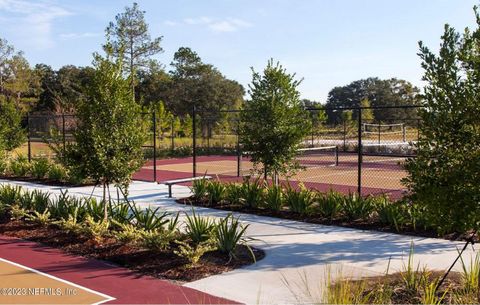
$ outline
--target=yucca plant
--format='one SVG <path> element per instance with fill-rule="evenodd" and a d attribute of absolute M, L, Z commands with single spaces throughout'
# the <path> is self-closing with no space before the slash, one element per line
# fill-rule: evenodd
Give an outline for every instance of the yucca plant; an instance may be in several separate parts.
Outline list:
<path fill-rule="evenodd" d="M 421 268 L 419 263 L 415 268 L 414 263 L 414 246 L 413 241 L 410 246 L 410 249 L 408 258 L 407 265 L 403 264 L 403 269 L 399 272 L 405 287 L 408 291 L 416 293 L 420 291 L 425 280 L 429 275 L 429 271 L 425 268 L 427 267 Z"/>
<path fill-rule="evenodd" d="M 228 203 L 232 205 L 238 205 L 242 203 L 242 188 L 241 184 L 235 183 L 230 183 L 226 185 L 225 194 L 225 198 Z"/>
<path fill-rule="evenodd" d="M 126 224 L 131 223 L 131 221 L 134 216 L 131 212 L 131 208 L 129 203 L 127 202 L 118 202 L 115 204 L 109 204 L 108 207 L 108 214 L 111 220 L 114 220 L 119 223 L 123 223 Z"/>
<path fill-rule="evenodd" d="M 406 222 L 407 210 L 404 205 L 400 202 L 392 202 L 385 196 L 381 196 L 374 199 L 374 207 L 378 215 L 378 220 L 379 218 L 380 223 L 391 226 L 398 232 L 405 223 Z"/>
<path fill-rule="evenodd" d="M 179 231 L 179 218 L 180 212 L 177 212 L 175 216 L 176 217 L 171 217 L 169 221 L 167 226 L 167 230 L 171 232 L 174 232 L 178 233 Z"/>
<path fill-rule="evenodd" d="M 170 215 L 168 212 L 159 212 L 160 208 L 158 207 L 154 209 L 150 207 L 145 209 L 139 208 L 135 205 L 132 205 L 132 211 L 133 215 L 132 222 L 139 228 L 143 229 L 147 231 L 158 230 L 163 229 L 164 225 L 165 225 L 170 221 L 166 218 Z"/>
<path fill-rule="evenodd" d="M 185 223 L 186 229 L 186 234 L 191 240 L 195 245 L 197 245 L 210 239 L 211 239 L 213 231 L 215 228 L 215 221 L 207 217 L 202 217 L 196 214 L 194 209 L 192 209 L 191 215 L 186 214 L 186 219 Z"/>
<path fill-rule="evenodd" d="M 272 184 L 271 186 L 267 186 L 266 190 L 264 193 L 264 201 L 265 207 L 271 210 L 276 211 L 280 211 L 284 205 L 284 198 L 283 189 L 280 185 L 276 185 Z"/>
<path fill-rule="evenodd" d="M 19 200 L 22 193 L 22 188 L 19 186 L 4 185 L 0 186 L 0 202 L 1 202 L 6 205 L 13 205 L 17 203 L 17 200 Z"/>
<path fill-rule="evenodd" d="M 330 219 L 334 219 L 338 214 L 341 209 L 344 199 L 344 195 L 334 191 L 330 190 L 329 192 L 323 194 L 318 192 L 316 200 L 319 203 L 316 207 L 315 212 L 319 213 L 323 217 Z"/>
<path fill-rule="evenodd" d="M 366 219 L 370 216 L 374 208 L 371 197 L 364 198 L 355 193 L 349 193 L 345 198 L 342 205 L 342 210 L 345 216 L 351 221 L 353 220 Z"/>
<path fill-rule="evenodd" d="M 9 167 L 10 171 L 14 176 L 19 177 L 24 177 L 29 173 L 30 169 L 30 163 L 29 163 L 27 158 L 23 155 L 19 155 L 16 159 L 12 160 Z"/>
<path fill-rule="evenodd" d="M 97 198 L 93 197 L 85 199 L 84 205 L 88 215 L 96 221 L 100 221 L 100 220 L 104 219 L 104 204 L 103 200 L 97 200 Z"/>
<path fill-rule="evenodd" d="M 207 188 L 209 181 L 206 179 L 193 180 L 191 190 L 193 194 L 193 198 L 196 200 L 203 200 L 207 194 Z"/>
<path fill-rule="evenodd" d="M 462 285 L 467 293 L 478 294 L 480 299 L 480 252 L 477 252 L 474 258 L 470 256 L 470 264 L 467 266 L 462 256 L 460 256 L 462 268 L 462 272 L 461 276 L 462 280 Z"/>
<path fill-rule="evenodd" d="M 218 180 L 214 180 L 216 181 L 212 181 L 208 182 L 206 187 L 208 202 L 209 205 L 215 205 L 219 203 L 224 199 L 225 191 L 225 185 Z"/>
<path fill-rule="evenodd" d="M 247 243 L 250 239 L 246 237 L 246 231 L 249 225 L 242 225 L 237 217 L 236 218 L 230 213 L 223 219 L 218 223 L 215 229 L 215 240 L 216 246 L 218 250 L 229 255 L 230 259 L 236 258 L 235 251 L 238 245 L 245 245 L 249 250 L 251 254 L 253 259 L 255 260 L 255 256 L 253 252 Z"/>
<path fill-rule="evenodd" d="M 432 281 L 430 281 L 426 279 L 424 284 L 423 285 L 423 293 L 421 296 L 421 304 L 429 304 L 438 305 L 443 304 L 443 302 L 448 292 L 448 289 L 445 289 L 440 295 L 437 291 L 437 287 L 439 283 L 440 279 L 436 279 Z"/>
<path fill-rule="evenodd" d="M 47 174 L 49 170 L 50 164 L 49 160 L 46 158 L 40 158 L 38 159 L 33 161 L 31 165 L 31 173 L 34 178 L 40 179 L 44 178 Z"/>
<path fill-rule="evenodd" d="M 262 206 L 263 200 L 263 195 L 264 189 L 259 179 L 250 180 L 252 179 L 246 179 L 241 186 L 241 197 L 244 205 L 250 208 L 257 208 Z"/>
<path fill-rule="evenodd" d="M 67 173 L 64 167 L 59 164 L 52 164 L 50 167 L 47 175 L 48 179 L 55 181 L 65 181 L 67 177 Z"/>
<path fill-rule="evenodd" d="M 27 210 L 34 210 L 35 204 L 35 199 L 34 192 L 32 192 L 27 189 L 26 190 L 20 193 L 17 199 L 17 203 L 23 208 Z"/>
<path fill-rule="evenodd" d="M 51 194 L 48 192 L 43 192 L 39 190 L 34 190 L 33 193 L 33 199 L 34 197 L 33 204 L 33 210 L 38 212 L 42 212 L 46 210 L 49 206 L 51 202 L 50 199 Z"/>
<path fill-rule="evenodd" d="M 311 209 L 315 202 L 315 196 L 314 192 L 306 188 L 302 185 L 300 185 L 298 190 L 293 187 L 289 186 L 286 188 L 285 195 L 285 202 L 288 207 L 290 211 L 304 215 L 310 213 Z"/>

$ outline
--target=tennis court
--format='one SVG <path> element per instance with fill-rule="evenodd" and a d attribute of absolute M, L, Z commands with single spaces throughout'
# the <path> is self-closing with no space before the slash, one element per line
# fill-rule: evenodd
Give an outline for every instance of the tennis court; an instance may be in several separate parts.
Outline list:
<path fill-rule="evenodd" d="M 288 178 L 281 175 L 280 179 L 283 183 L 289 181 L 293 186 L 302 183 L 308 187 L 324 191 L 331 189 L 346 193 L 358 191 L 358 154 L 350 152 L 340 152 L 336 146 L 331 147 L 311 148 L 300 150 L 296 159 L 302 168 L 297 174 Z M 402 165 L 406 158 L 384 155 L 362 155 L 361 184 L 362 194 L 374 194 L 387 193 L 396 197 L 400 196 L 404 189 L 401 180 L 407 175 Z M 239 161 L 237 156 L 226 156 L 216 155 L 214 156 L 203 156 L 197 157 L 196 168 L 197 177 L 204 174 L 215 176 L 224 181 L 240 181 L 246 176 L 259 176 L 259 172 L 252 171 L 253 165 L 248 156 L 242 156 Z M 158 182 L 173 179 L 189 177 L 193 176 L 193 157 L 157 160 L 156 169 Z M 134 178 L 145 180 L 151 179 L 154 167 L 152 162 L 148 162 Z"/>

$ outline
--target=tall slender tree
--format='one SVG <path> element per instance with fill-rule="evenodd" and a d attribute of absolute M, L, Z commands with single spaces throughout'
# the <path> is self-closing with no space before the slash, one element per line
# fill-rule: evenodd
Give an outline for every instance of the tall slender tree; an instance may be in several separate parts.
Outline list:
<path fill-rule="evenodd" d="M 105 50 L 112 53 L 115 57 L 121 57 L 125 64 L 126 72 L 130 74 L 131 89 L 133 93 L 133 98 L 135 97 L 136 73 L 137 69 L 144 69 L 149 67 L 151 60 L 151 56 L 163 51 L 161 46 L 162 36 L 152 39 L 148 29 L 148 25 L 145 20 L 145 11 L 141 11 L 137 3 L 133 3 L 132 7 L 125 7 L 125 12 L 118 14 L 115 18 L 115 22 L 111 22 L 106 29 L 107 42 L 104 46 Z"/>

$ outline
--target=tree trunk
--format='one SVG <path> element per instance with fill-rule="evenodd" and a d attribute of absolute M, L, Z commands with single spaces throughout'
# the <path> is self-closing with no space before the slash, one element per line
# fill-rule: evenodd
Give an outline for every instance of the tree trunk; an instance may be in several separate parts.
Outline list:
<path fill-rule="evenodd" d="M 108 212 L 106 200 L 106 185 L 107 185 L 105 180 L 102 181 L 103 191 L 103 197 L 104 213 L 104 220 L 106 221 L 108 218 Z"/>

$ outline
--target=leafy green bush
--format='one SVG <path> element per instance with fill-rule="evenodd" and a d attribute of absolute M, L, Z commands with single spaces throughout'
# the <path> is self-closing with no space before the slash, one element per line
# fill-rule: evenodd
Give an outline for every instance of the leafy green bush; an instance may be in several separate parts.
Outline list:
<path fill-rule="evenodd" d="M 31 173 L 34 178 L 41 179 L 45 177 L 49 171 L 50 163 L 48 159 L 46 158 L 40 158 L 36 160 L 34 160 L 31 164 Z"/>
<path fill-rule="evenodd" d="M 17 177 L 24 177 L 29 173 L 30 169 L 30 164 L 25 156 L 21 155 L 18 156 L 18 157 L 10 162 L 9 169 L 12 174 Z"/>
<path fill-rule="evenodd" d="M 285 191 L 285 202 L 289 209 L 293 212 L 301 214 L 306 214 L 310 213 L 313 206 L 315 202 L 315 196 L 314 192 L 306 188 L 302 185 L 300 185 L 298 190 L 293 187 L 288 186 Z"/>
<path fill-rule="evenodd" d="M 114 220 L 113 223 L 120 228 L 120 230 L 115 232 L 114 235 L 120 242 L 131 244 L 138 244 L 142 239 L 142 230 L 137 228 L 137 227 L 129 223 L 121 223 Z"/>
<path fill-rule="evenodd" d="M 238 245 L 242 244 L 247 246 L 250 250 L 253 257 L 254 257 L 253 253 L 247 244 L 246 231 L 249 225 L 244 226 L 239 222 L 238 218 L 234 218 L 232 214 L 230 214 L 223 219 L 217 224 L 215 232 L 215 240 L 217 249 L 222 252 L 228 254 L 231 258 L 235 258 L 235 251 Z"/>
<path fill-rule="evenodd" d="M 134 204 L 132 210 L 133 216 L 132 221 L 134 221 L 137 228 L 143 229 L 147 231 L 162 230 L 164 226 L 170 221 L 166 218 L 170 215 L 166 212 L 159 213 L 160 207 L 153 209 L 149 207 L 145 209 L 139 208 Z"/>
<path fill-rule="evenodd" d="M 56 181 L 65 181 L 67 177 L 67 173 L 65 169 L 62 165 L 58 164 L 52 164 L 48 172 L 48 179 Z"/>
<path fill-rule="evenodd" d="M 211 239 L 213 230 L 215 229 L 215 222 L 209 218 L 205 217 L 198 216 L 192 208 L 192 215 L 186 214 L 186 219 L 185 223 L 186 227 L 186 234 L 191 240 L 195 245 L 199 245 L 200 243 L 205 242 L 210 239 Z"/>
<path fill-rule="evenodd" d="M 22 192 L 22 188 L 19 186 L 13 186 L 6 184 L 8 185 L 1 185 L 0 188 L 0 202 L 1 202 L 6 205 L 13 205 L 17 203 L 17 200 L 19 200 L 21 196 Z"/>
<path fill-rule="evenodd" d="M 315 212 L 319 214 L 323 217 L 330 219 L 332 219 L 336 217 L 340 211 L 343 203 L 345 199 L 343 194 L 331 190 L 328 192 L 323 194 L 321 193 L 317 194 L 317 199 L 318 204 L 315 208 Z"/>
<path fill-rule="evenodd" d="M 47 210 L 50 204 L 51 204 L 50 195 L 52 195 L 48 192 L 43 192 L 39 190 L 34 190 L 33 193 L 33 210 L 42 213 L 46 210 Z"/>
<path fill-rule="evenodd" d="M 51 216 L 51 215 L 48 209 L 45 209 L 44 212 L 41 213 L 37 211 L 33 211 L 33 213 L 31 214 L 26 214 L 26 219 L 29 221 L 31 221 L 40 225 L 45 226 L 49 224 L 52 221 Z"/>
<path fill-rule="evenodd" d="M 187 259 L 190 263 L 186 266 L 190 268 L 197 265 L 201 257 L 207 252 L 211 251 L 213 248 L 210 242 L 204 242 L 197 244 L 193 246 L 187 243 L 180 241 L 175 241 L 179 246 L 178 250 L 174 250 L 174 253 L 179 256 Z"/>
<path fill-rule="evenodd" d="M 276 211 L 280 211 L 284 205 L 284 196 L 282 187 L 278 185 L 270 185 L 272 186 L 267 186 L 266 190 L 264 193 L 264 201 L 265 207 L 271 210 Z"/>
<path fill-rule="evenodd" d="M 252 179 L 246 179 L 241 186 L 241 197 L 245 206 L 252 208 L 256 208 L 261 207 L 263 199 L 263 195 L 264 189 L 259 179 L 250 180 Z"/>
<path fill-rule="evenodd" d="M 84 205 L 87 213 L 90 217 L 91 217 L 96 221 L 100 221 L 100 220 L 104 219 L 104 204 L 105 204 L 102 200 L 98 200 L 94 197 L 93 197 L 85 199 Z"/>
<path fill-rule="evenodd" d="M 207 191 L 208 204 L 210 205 L 214 205 L 219 203 L 224 199 L 225 191 L 226 189 L 224 184 L 218 180 L 214 180 L 216 181 L 209 181 L 209 183 L 207 183 L 206 191 Z"/>
<path fill-rule="evenodd" d="M 0 176 L 5 175 L 9 165 L 6 159 L 2 156 L 1 155 L 1 151 L 0 153 Z"/>
<path fill-rule="evenodd" d="M 225 195 L 225 199 L 227 200 L 229 204 L 233 205 L 237 205 L 242 203 L 242 192 L 241 188 L 242 188 L 241 184 L 235 183 L 230 183 L 226 185 Z"/>
<path fill-rule="evenodd" d="M 402 202 L 391 202 L 386 196 L 382 196 L 374 199 L 374 203 L 376 212 L 377 212 L 380 223 L 394 227 L 396 231 L 400 231 L 401 228 L 405 223 L 408 217 L 407 210 Z"/>
<path fill-rule="evenodd" d="M 82 225 L 78 220 L 79 218 L 78 213 L 79 215 L 79 207 L 77 206 L 73 212 L 74 213 L 69 213 L 66 218 L 62 218 L 58 221 L 56 223 L 59 227 L 65 230 L 70 233 L 78 234 L 84 231 L 84 229 Z"/>
<path fill-rule="evenodd" d="M 173 242 L 175 238 L 175 234 L 171 232 L 164 230 L 141 230 L 142 237 L 141 241 L 141 245 L 146 248 L 152 250 L 165 250 L 169 248 L 171 242 Z"/>
<path fill-rule="evenodd" d="M 370 216 L 374 208 L 371 197 L 362 198 L 364 197 L 359 196 L 355 193 L 350 193 L 345 198 L 342 205 L 342 210 L 345 216 L 351 221 L 353 220 L 366 219 Z"/>
<path fill-rule="evenodd" d="M 209 181 L 206 179 L 200 179 L 198 180 L 194 180 L 192 183 L 191 191 L 192 191 L 194 199 L 199 200 L 200 200 L 204 199 L 207 194 L 207 188 Z"/>
<path fill-rule="evenodd" d="M 95 220 L 92 216 L 88 215 L 87 216 L 83 224 L 84 228 L 84 232 L 95 240 L 99 241 L 104 237 L 108 236 L 110 233 L 109 228 L 111 223 L 107 220 L 101 219 L 103 220 Z"/>

